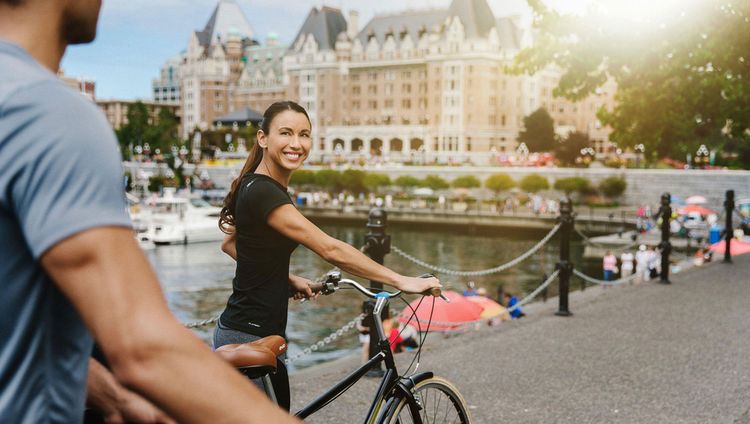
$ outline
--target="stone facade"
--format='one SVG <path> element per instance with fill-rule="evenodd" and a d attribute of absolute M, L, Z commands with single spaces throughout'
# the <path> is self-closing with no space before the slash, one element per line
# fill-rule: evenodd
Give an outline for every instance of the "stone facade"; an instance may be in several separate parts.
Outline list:
<path fill-rule="evenodd" d="M 338 157 L 433 163 L 457 162 L 488 163 L 492 154 L 513 154 L 518 146 L 516 140 L 523 127 L 523 118 L 543 106 L 554 119 L 556 131 L 562 135 L 576 130 L 588 133 L 601 154 L 613 149 L 608 140 L 609 130 L 600 126 L 595 114 L 600 107 L 613 107 L 615 86 L 609 82 L 599 92 L 577 103 L 552 96 L 561 72 L 549 67 L 532 76 L 509 74 L 506 70 L 521 49 L 533 42 L 530 32 L 514 17 L 495 17 L 485 0 L 454 0 L 448 8 L 375 16 L 360 30 L 356 11 L 345 17 L 339 9 L 328 7 L 312 8 L 290 46 L 281 46 L 273 35 L 263 46 L 255 41 L 241 10 L 233 1 L 221 0 L 203 31 L 193 32 L 177 72 L 172 71 L 173 61 L 165 64 L 157 91 L 162 94 L 169 75 L 177 74 L 180 82 L 178 91 L 183 117 L 183 136 L 188 137 L 193 130 L 209 128 L 216 117 L 246 107 L 262 112 L 275 100 L 295 99 L 307 109 L 313 124 L 314 148 L 310 159 L 326 161 Z M 233 16 L 235 27 L 221 29 L 229 20 L 226 15 Z"/>

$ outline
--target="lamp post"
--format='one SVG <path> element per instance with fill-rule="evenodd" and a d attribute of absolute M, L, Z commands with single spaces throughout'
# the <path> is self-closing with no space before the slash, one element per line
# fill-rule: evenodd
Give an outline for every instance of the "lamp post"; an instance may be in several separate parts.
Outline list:
<path fill-rule="evenodd" d="M 636 168 L 640 168 L 640 163 L 642 159 L 643 161 L 645 154 L 645 148 L 644 144 L 640 143 L 634 146 L 634 148 L 636 153 Z"/>

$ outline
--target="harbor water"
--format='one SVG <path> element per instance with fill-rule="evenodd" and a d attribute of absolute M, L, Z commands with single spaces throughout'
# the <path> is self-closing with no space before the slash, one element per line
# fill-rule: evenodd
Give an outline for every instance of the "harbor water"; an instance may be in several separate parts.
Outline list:
<path fill-rule="evenodd" d="M 180 321 L 187 323 L 204 320 L 217 315 L 223 310 L 230 293 L 235 269 L 233 260 L 221 252 L 219 242 L 157 247 L 147 252 L 163 286 L 170 308 Z M 507 262 L 526 252 L 543 237 L 544 233 L 531 233 L 517 234 L 515 230 L 493 234 L 468 234 L 456 231 L 422 231 L 393 227 L 390 231 L 393 245 L 414 256 L 434 265 L 457 270 L 476 270 L 490 268 Z M 293 358 L 303 349 L 323 339 L 361 313 L 363 297 L 354 291 L 340 291 L 333 295 L 302 303 L 291 300 L 287 332 L 289 343 L 288 355 Z M 467 278 L 439 275 L 442 283 L 450 289 L 461 292 L 470 280 L 486 290 L 489 297 L 496 298 L 498 288 L 516 295 L 520 298 L 529 293 L 554 271 L 558 256 L 558 240 L 554 237 L 544 248 L 520 264 L 506 271 L 488 276 Z M 356 352 L 359 348 L 356 330 L 352 330 L 332 342 L 291 364 L 292 371 Z M 330 270 L 331 266 L 303 246 L 299 246 L 291 258 L 291 272 L 313 280 Z M 362 227 L 329 226 L 322 227 L 327 233 L 357 247 L 362 246 L 366 229 Z M 589 275 L 601 276 L 600 260 L 583 260 L 581 242 L 573 242 L 571 258 L 578 269 Z M 386 265 L 403 274 L 410 275 L 422 275 L 426 270 L 392 253 L 386 256 Z M 194 330 L 207 344 L 211 343 L 214 325 L 208 325 Z M 392 301 L 391 310 L 400 310 L 405 306 L 403 302 Z M 557 284 L 549 286 L 549 297 L 557 294 Z M 575 290 L 581 287 L 580 281 L 573 279 L 570 286 Z"/>

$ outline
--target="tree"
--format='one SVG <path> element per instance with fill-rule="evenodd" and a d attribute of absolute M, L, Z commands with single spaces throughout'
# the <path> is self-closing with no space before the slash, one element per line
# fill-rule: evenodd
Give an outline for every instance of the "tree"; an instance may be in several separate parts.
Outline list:
<path fill-rule="evenodd" d="M 322 188 L 329 190 L 337 191 L 341 189 L 341 185 L 340 181 L 341 177 L 341 173 L 337 171 L 329 169 L 324 169 L 319 171 L 315 175 L 315 184 Z"/>
<path fill-rule="evenodd" d="M 420 181 L 418 178 L 408 175 L 398 177 L 395 181 L 394 184 L 405 189 L 414 187 L 418 187 L 420 185 Z"/>
<path fill-rule="evenodd" d="M 564 192 L 568 195 L 574 192 L 585 194 L 591 190 L 591 183 L 587 178 L 583 177 L 570 177 L 566 178 L 561 178 L 556 180 L 554 184 L 554 189 L 559 190 Z"/>
<path fill-rule="evenodd" d="M 290 185 L 299 186 L 307 186 L 315 184 L 316 180 L 315 172 L 308 170 L 296 170 L 292 175 L 290 181 Z"/>
<path fill-rule="evenodd" d="M 519 187 L 525 192 L 534 193 L 549 188 L 549 184 L 548 179 L 538 174 L 529 174 L 521 179 L 519 183 Z"/>
<path fill-rule="evenodd" d="M 599 189 L 602 194 L 607 197 L 613 199 L 618 197 L 622 195 L 627 188 L 627 184 L 625 180 L 620 177 L 613 176 L 606 178 L 599 183 Z"/>
<path fill-rule="evenodd" d="M 524 130 L 519 133 L 518 141 L 525 143 L 531 152 L 542 152 L 551 151 L 555 146 L 554 122 L 545 108 L 538 108 L 535 112 L 524 118 Z"/>
<path fill-rule="evenodd" d="M 480 187 L 481 185 L 480 181 L 473 175 L 467 175 L 463 176 L 460 176 L 456 178 L 451 182 L 451 186 L 455 188 L 463 188 L 467 189 Z"/>
<path fill-rule="evenodd" d="M 356 193 L 365 192 L 364 180 L 366 175 L 364 171 L 352 169 L 347 169 L 341 174 L 340 181 L 342 188 L 351 192 Z"/>
<path fill-rule="evenodd" d="M 372 192 L 377 192 L 383 187 L 388 187 L 391 183 L 390 177 L 384 174 L 380 173 L 369 173 L 364 177 L 363 184 L 368 190 Z"/>
<path fill-rule="evenodd" d="M 444 189 L 449 187 L 448 182 L 444 179 L 438 176 L 432 175 L 427 175 L 421 182 L 421 186 L 430 188 L 434 190 Z"/>
<path fill-rule="evenodd" d="M 528 0 L 535 14 L 534 21 L 537 38 L 535 45 L 522 51 L 516 58 L 515 71 L 533 73 L 552 65 L 564 71 L 553 94 L 575 100 L 585 98 L 610 81 L 617 85 L 616 104 L 613 110 L 600 109 L 599 114 L 601 122 L 612 127 L 611 139 L 624 148 L 644 143 L 648 157 L 682 157 L 700 144 L 734 153 L 750 144 L 750 72 L 747 55 L 750 50 L 749 24 L 750 2 L 728 1 L 681 2 L 679 11 L 638 21 L 623 15 L 607 12 L 606 1 L 596 0 L 585 15 L 568 16 L 547 8 L 541 0 Z"/>
<path fill-rule="evenodd" d="M 148 110 L 145 105 L 141 101 L 137 101 L 128 107 L 126 115 L 128 122 L 122 126 L 116 133 L 120 147 L 124 157 L 129 157 L 129 145 L 143 145 L 146 143 L 152 144 L 153 131 L 150 131 L 149 117 Z"/>
<path fill-rule="evenodd" d="M 516 184 L 510 175 L 503 173 L 496 173 L 489 176 L 485 182 L 485 187 L 495 192 L 496 195 L 503 191 L 509 190 L 515 186 Z"/>
<path fill-rule="evenodd" d="M 573 165 L 576 163 L 576 159 L 581 156 L 581 150 L 591 146 L 591 142 L 587 134 L 576 131 L 569 134 L 566 138 L 561 140 L 556 144 L 555 153 L 556 158 L 566 165 Z"/>

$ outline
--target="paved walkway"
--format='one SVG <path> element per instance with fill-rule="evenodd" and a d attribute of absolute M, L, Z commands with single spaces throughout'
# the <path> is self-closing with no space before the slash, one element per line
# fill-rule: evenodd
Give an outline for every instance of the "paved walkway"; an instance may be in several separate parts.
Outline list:
<path fill-rule="evenodd" d="M 671 276 L 674 284 L 667 286 L 653 283 L 604 289 L 596 287 L 571 295 L 570 307 L 575 316 L 567 318 L 555 317 L 556 299 L 527 308 L 529 317 L 493 328 L 484 328 L 447 338 L 435 333 L 428 337 L 420 370 L 431 370 L 455 383 L 470 404 L 476 423 L 750 423 L 750 255 L 735 258 L 734 265 L 715 263 Z M 357 358 L 346 358 L 292 375 L 293 409 L 298 409 L 357 366 Z M 307 421 L 315 423 L 361 423 L 377 382 L 368 379 L 360 382 L 343 396 Z M 403 370 L 410 357 L 404 353 L 399 360 Z"/>

